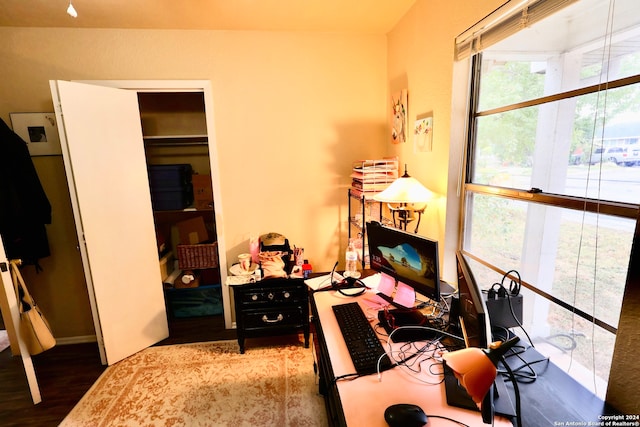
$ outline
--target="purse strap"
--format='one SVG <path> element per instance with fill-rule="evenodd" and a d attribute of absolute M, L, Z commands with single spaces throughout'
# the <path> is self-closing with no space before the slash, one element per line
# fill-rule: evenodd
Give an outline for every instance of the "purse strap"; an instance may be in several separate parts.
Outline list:
<path fill-rule="evenodd" d="M 19 309 L 20 313 L 27 311 L 24 306 L 26 305 L 29 306 L 29 309 L 35 305 L 35 304 L 27 288 L 18 266 L 21 264 L 21 260 L 9 260 L 12 271 L 12 279 L 14 284 L 16 296 L 19 302 Z"/>

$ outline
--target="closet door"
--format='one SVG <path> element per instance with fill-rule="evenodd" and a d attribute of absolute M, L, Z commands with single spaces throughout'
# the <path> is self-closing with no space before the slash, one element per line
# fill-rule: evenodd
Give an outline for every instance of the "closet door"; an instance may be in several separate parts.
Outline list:
<path fill-rule="evenodd" d="M 169 336 L 158 256 L 140 119 L 136 92 L 65 81 L 51 81 L 51 86 L 72 203 L 102 362 L 110 365 Z"/>

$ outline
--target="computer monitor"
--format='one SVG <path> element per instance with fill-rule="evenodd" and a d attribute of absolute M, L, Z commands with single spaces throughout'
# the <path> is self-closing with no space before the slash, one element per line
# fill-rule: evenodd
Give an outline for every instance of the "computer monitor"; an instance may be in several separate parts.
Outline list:
<path fill-rule="evenodd" d="M 491 329 L 488 311 L 482 293 L 464 256 L 461 251 L 456 251 L 458 286 L 457 298 L 458 302 L 456 311 L 459 319 L 450 319 L 450 323 L 458 324 L 465 341 L 466 347 L 488 348 L 492 340 Z M 485 423 L 492 423 L 494 412 L 509 416 L 515 416 L 515 409 L 507 392 L 502 378 L 498 377 L 495 383 L 498 392 L 494 398 L 494 387 L 490 389 L 483 400 L 481 407 L 482 418 Z M 459 383 L 449 368 L 445 366 L 445 386 L 447 402 L 450 406 L 462 407 L 469 409 L 477 409 L 476 405 L 466 391 Z M 497 396 L 504 397 L 496 400 Z"/>
<path fill-rule="evenodd" d="M 451 319 L 449 320 L 460 324 L 460 331 L 463 335 L 465 340 L 465 345 L 469 347 L 488 348 L 492 340 L 491 330 L 488 311 L 482 293 L 464 256 L 460 251 L 456 251 L 456 257 L 457 263 L 458 291 L 457 295 L 458 301 L 458 319 Z"/>
<path fill-rule="evenodd" d="M 438 253 L 438 242 L 418 235 L 382 225 L 378 222 L 373 221 L 366 223 L 366 231 L 369 250 L 370 266 L 374 271 L 382 272 L 411 287 L 418 293 L 436 302 L 440 300 L 440 287 Z"/>

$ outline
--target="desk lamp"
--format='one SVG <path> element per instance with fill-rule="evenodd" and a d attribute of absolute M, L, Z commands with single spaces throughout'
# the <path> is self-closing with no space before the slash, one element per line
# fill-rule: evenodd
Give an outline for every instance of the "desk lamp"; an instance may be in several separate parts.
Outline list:
<path fill-rule="evenodd" d="M 491 423 L 493 416 L 493 407 L 485 407 L 493 403 L 485 399 L 494 382 L 497 375 L 497 363 L 502 360 L 505 353 L 519 341 L 518 336 L 503 342 L 499 341 L 491 344 L 490 349 L 483 349 L 471 347 L 443 354 L 443 358 L 447 365 L 453 371 L 455 376 L 481 411 L 484 423 Z M 516 394 L 516 417 L 520 426 L 519 395 L 516 381 L 512 377 Z M 511 373 L 510 367 L 504 362 L 505 367 Z"/>
<path fill-rule="evenodd" d="M 412 215 L 417 213 L 417 223 L 414 232 L 417 233 L 420 222 L 421 216 L 426 208 L 426 203 L 434 198 L 434 194 L 420 183 L 418 180 L 410 176 L 407 171 L 406 163 L 404 175 L 395 180 L 392 184 L 383 191 L 374 195 L 372 199 L 382 202 L 387 202 L 393 218 L 394 226 L 405 231 L 408 223 L 416 218 Z"/>

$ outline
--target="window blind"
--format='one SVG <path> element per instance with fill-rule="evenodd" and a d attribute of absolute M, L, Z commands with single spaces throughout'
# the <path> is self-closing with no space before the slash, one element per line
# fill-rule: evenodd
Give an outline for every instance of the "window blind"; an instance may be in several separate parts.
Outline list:
<path fill-rule="evenodd" d="M 542 20 L 569 5 L 580 0 L 510 0 L 455 38 L 455 61 L 463 59 L 475 54 L 519 31 Z"/>

